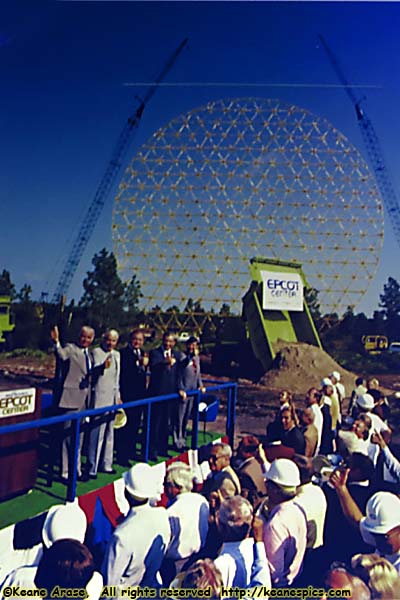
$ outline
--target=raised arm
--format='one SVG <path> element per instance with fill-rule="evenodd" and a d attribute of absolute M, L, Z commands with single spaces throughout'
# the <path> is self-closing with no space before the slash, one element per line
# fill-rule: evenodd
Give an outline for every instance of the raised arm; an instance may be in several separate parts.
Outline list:
<path fill-rule="evenodd" d="M 61 360 L 66 360 L 70 357 L 70 353 L 68 347 L 63 348 L 60 343 L 59 332 L 57 325 L 55 325 L 52 329 L 50 333 L 52 339 L 54 344 L 54 348 L 56 353 Z"/>
<path fill-rule="evenodd" d="M 350 469 L 336 469 L 330 477 L 330 482 L 335 489 L 339 499 L 342 510 L 347 520 L 353 527 L 358 529 L 361 520 L 363 516 L 358 506 L 351 496 L 347 486 L 347 480 Z"/>

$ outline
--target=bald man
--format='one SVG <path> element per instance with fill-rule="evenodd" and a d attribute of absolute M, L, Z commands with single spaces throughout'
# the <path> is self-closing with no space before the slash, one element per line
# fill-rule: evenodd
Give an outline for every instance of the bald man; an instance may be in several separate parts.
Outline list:
<path fill-rule="evenodd" d="M 100 408 L 121 403 L 119 382 L 120 376 L 120 355 L 116 348 L 119 338 L 119 333 L 114 329 L 109 329 L 103 335 L 101 345 L 93 351 L 94 361 L 94 371 L 92 380 L 93 391 L 92 408 Z M 99 470 L 104 473 L 115 474 L 113 467 L 114 437 L 114 421 L 115 413 L 107 413 L 91 419 L 91 425 L 89 437 L 88 468 L 83 477 L 84 480 L 95 479 Z"/>
<path fill-rule="evenodd" d="M 93 363 L 93 355 L 90 348 L 95 336 L 95 330 L 88 326 L 83 326 L 80 332 L 78 343 L 69 343 L 63 348 L 60 343 L 58 327 L 56 325 L 51 331 L 51 335 L 57 356 L 65 365 L 64 377 L 62 385 L 59 407 L 65 413 L 77 412 L 89 408 L 90 403 L 91 375 Z M 73 454 L 74 450 L 71 443 L 71 435 L 66 435 L 63 440 L 62 449 L 61 480 L 67 484 L 73 460 Z M 78 477 L 81 477 L 81 449 L 83 442 L 83 434 L 81 434 L 78 455 Z M 64 429 L 70 428 L 72 422 L 67 420 L 64 424 Z"/>

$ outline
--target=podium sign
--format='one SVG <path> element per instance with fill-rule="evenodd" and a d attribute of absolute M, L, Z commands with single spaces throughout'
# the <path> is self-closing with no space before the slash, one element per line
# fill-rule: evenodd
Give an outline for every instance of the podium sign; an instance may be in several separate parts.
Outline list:
<path fill-rule="evenodd" d="M 0 435 L 0 501 L 24 492 L 33 488 L 36 482 L 38 461 L 39 431 L 37 427 L 17 432 Z M 0 391 L 0 427 L 40 419 L 41 415 L 40 392 L 34 388 Z"/>
<path fill-rule="evenodd" d="M 36 392 L 35 388 L 30 388 L 28 389 L 23 389 L 0 392 L 0 419 L 35 413 L 36 397 Z"/>

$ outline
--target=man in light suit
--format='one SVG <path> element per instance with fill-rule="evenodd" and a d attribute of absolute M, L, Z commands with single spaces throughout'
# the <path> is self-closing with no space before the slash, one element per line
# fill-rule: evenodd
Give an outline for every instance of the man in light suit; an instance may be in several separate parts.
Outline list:
<path fill-rule="evenodd" d="M 203 394 L 206 391 L 203 385 L 201 377 L 199 356 L 198 341 L 196 337 L 190 337 L 187 342 L 186 351 L 186 357 L 182 360 L 178 378 L 178 387 L 180 395 L 179 403 L 173 406 L 172 418 L 173 436 L 175 446 L 177 450 L 184 450 L 186 447 L 186 434 L 187 424 L 192 412 L 193 406 L 193 397 L 188 397 L 186 392 L 194 390 L 200 390 Z"/>
<path fill-rule="evenodd" d="M 50 333 L 55 346 L 55 351 L 59 359 L 66 363 L 66 370 L 61 392 L 59 407 L 65 413 L 82 411 L 89 408 L 91 384 L 91 374 L 93 362 L 93 357 L 92 353 L 89 349 L 95 337 L 95 333 L 94 329 L 88 326 L 83 326 L 80 332 L 78 344 L 73 343 L 68 344 L 64 347 L 60 346 L 58 326 L 55 326 Z M 68 481 L 69 467 L 73 460 L 73 449 L 71 441 L 71 435 L 66 435 L 63 440 L 62 451 L 61 480 L 65 483 Z M 83 435 L 81 433 L 78 456 L 78 477 L 81 477 L 81 449 L 83 441 Z M 64 424 L 64 429 L 70 428 L 72 422 L 67 420 Z"/>
<path fill-rule="evenodd" d="M 183 356 L 181 352 L 174 350 L 175 340 L 175 336 L 169 332 L 163 334 L 163 341 L 160 347 L 151 350 L 149 358 L 150 369 L 151 375 L 149 389 L 149 397 L 161 395 L 174 394 L 178 394 L 178 380 L 180 364 Z M 151 425 L 150 456 L 151 460 L 157 460 L 158 454 L 167 455 L 168 449 L 168 440 L 170 415 L 173 410 L 177 400 L 166 401 L 151 405 Z M 179 395 L 183 396 L 184 392 L 181 390 Z"/>
<path fill-rule="evenodd" d="M 115 349 L 118 343 L 119 335 L 116 330 L 111 329 L 104 332 L 101 346 L 93 350 L 94 364 L 92 382 L 93 396 L 92 401 L 92 408 L 99 408 L 121 403 L 119 387 L 120 367 L 120 353 Z M 114 433 L 114 421 L 115 413 L 111 414 L 103 414 L 93 418 L 89 435 L 88 468 L 82 479 L 87 480 L 96 478 L 98 469 L 104 473 L 115 474 L 113 467 Z"/>

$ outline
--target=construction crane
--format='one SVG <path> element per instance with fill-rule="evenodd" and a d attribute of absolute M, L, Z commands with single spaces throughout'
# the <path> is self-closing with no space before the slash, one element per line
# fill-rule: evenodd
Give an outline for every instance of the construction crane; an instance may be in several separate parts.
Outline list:
<path fill-rule="evenodd" d="M 172 55 L 152 85 L 148 89 L 135 112 L 129 117 L 121 132 L 112 154 L 107 168 L 102 178 L 92 201 L 87 210 L 66 261 L 61 275 L 59 279 L 52 299 L 53 303 L 58 303 L 67 292 L 78 267 L 80 261 L 110 192 L 115 182 L 128 150 L 133 135 L 138 126 L 144 110 L 156 91 L 158 85 L 165 77 L 188 42 L 186 37 Z"/>
<path fill-rule="evenodd" d="M 344 75 L 339 63 L 323 36 L 319 35 L 319 38 L 338 78 L 350 99 L 355 109 L 358 123 L 369 161 L 374 171 L 377 184 L 379 189 L 393 229 L 397 242 L 400 247 L 400 205 L 385 162 L 379 139 L 373 126 L 370 119 L 360 105 L 362 99 L 357 99 L 356 94 Z"/>

